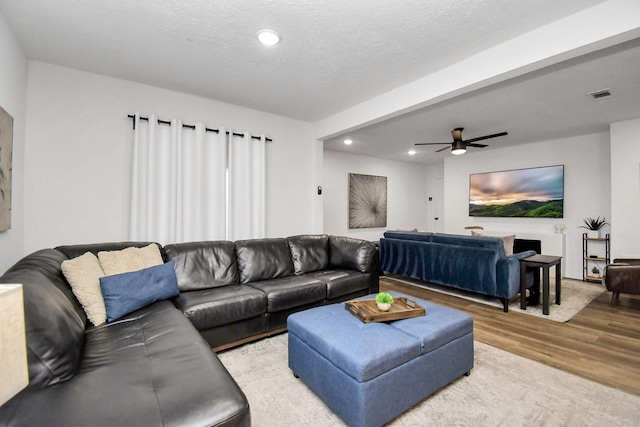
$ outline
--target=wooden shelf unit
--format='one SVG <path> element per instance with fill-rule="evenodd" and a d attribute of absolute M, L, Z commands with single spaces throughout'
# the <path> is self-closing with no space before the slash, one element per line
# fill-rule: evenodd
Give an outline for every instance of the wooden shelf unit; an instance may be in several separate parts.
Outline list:
<path fill-rule="evenodd" d="M 594 276 L 590 273 L 593 266 L 597 266 L 603 275 L 605 266 L 610 263 L 610 235 L 606 233 L 605 237 L 600 237 L 596 238 L 588 237 L 588 233 L 583 233 L 583 281 L 602 283 L 602 276 Z M 589 244 L 594 245 L 592 244 L 604 243 L 604 256 L 596 256 L 594 257 L 589 254 Z M 598 264 L 598 262 L 604 264 Z"/>

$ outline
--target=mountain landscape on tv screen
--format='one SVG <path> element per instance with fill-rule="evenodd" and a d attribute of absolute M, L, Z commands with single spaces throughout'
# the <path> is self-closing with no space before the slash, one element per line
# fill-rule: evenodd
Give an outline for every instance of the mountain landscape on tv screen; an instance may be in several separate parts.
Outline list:
<path fill-rule="evenodd" d="M 542 201 L 530 200 L 525 200 L 503 205 L 481 205 L 469 204 L 469 216 L 494 217 L 527 217 L 550 218 L 563 218 L 563 199 L 557 200 Z"/>

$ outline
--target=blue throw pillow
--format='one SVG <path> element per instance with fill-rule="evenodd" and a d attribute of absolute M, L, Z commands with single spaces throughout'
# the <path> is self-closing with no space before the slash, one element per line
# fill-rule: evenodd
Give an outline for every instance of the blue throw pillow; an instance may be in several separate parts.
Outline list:
<path fill-rule="evenodd" d="M 107 314 L 107 321 L 111 322 L 154 302 L 178 296 L 179 292 L 173 260 L 164 264 L 132 272 L 124 273 L 100 278 L 100 285 L 104 300 Z"/>

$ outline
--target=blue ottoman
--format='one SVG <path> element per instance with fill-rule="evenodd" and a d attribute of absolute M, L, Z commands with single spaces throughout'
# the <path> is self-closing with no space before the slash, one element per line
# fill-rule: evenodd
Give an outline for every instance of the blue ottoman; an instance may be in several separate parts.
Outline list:
<path fill-rule="evenodd" d="M 473 366 L 473 319 L 467 314 L 392 291 L 393 296 L 404 296 L 415 300 L 426 309 L 426 316 L 384 323 L 363 323 L 344 308 L 344 303 L 319 307 L 293 314 L 288 319 L 288 361 L 290 369 L 338 415 L 351 426 L 381 426 L 433 393 L 461 376 L 469 373 Z M 360 299 L 374 299 L 374 294 Z"/>

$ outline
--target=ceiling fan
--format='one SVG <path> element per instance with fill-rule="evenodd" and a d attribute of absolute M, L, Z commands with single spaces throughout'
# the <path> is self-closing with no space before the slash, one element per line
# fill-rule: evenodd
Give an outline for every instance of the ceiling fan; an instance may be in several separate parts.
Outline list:
<path fill-rule="evenodd" d="M 456 128 L 452 131 L 453 141 L 450 143 L 417 143 L 414 145 L 444 145 L 442 144 L 451 145 L 451 154 L 458 155 L 466 153 L 466 147 L 470 147 L 483 148 L 488 146 L 484 144 L 477 144 L 474 142 L 507 135 L 509 134 L 507 132 L 503 132 L 465 140 L 462 139 L 462 132 L 464 128 Z M 448 147 L 435 151 L 440 152 L 446 150 Z"/>

